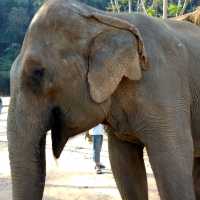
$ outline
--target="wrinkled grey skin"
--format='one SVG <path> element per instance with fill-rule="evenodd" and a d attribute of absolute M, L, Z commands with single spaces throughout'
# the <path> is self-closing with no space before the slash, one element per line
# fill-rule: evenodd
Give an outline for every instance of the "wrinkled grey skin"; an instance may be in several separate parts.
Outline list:
<path fill-rule="evenodd" d="M 52 130 L 52 143 L 54 156 L 58 158 L 64 146 L 69 138 L 93 127 L 99 123 L 107 124 L 109 131 L 108 137 L 110 158 L 112 169 L 123 200 L 148 200 L 146 174 L 143 158 L 143 147 L 146 146 L 149 157 L 155 176 L 161 200 L 191 200 L 200 199 L 200 159 L 199 136 L 200 128 L 200 107 L 199 103 L 200 89 L 200 28 L 186 22 L 165 21 L 137 14 L 129 16 L 124 14 L 114 15 L 102 12 L 74 1 L 64 0 L 52 0 L 44 4 L 34 18 L 27 32 L 20 54 L 13 65 L 11 73 L 11 100 L 8 121 L 8 130 L 9 152 L 12 176 L 13 192 L 13 200 L 41 200 L 45 183 L 45 139 L 47 130 Z"/>

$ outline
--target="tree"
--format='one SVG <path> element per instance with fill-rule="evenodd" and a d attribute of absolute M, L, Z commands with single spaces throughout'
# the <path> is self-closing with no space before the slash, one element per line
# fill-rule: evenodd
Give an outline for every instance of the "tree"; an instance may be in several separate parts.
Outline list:
<path fill-rule="evenodd" d="M 132 11 L 132 0 L 129 0 L 128 3 L 129 13 L 133 12 Z"/>
<path fill-rule="evenodd" d="M 181 10 L 180 15 L 183 15 L 190 0 L 185 0 L 183 6 Z"/>
<path fill-rule="evenodd" d="M 146 9 L 145 4 L 143 0 L 140 0 L 141 4 L 141 6 L 143 13 L 146 13 L 144 14 L 148 15 Z"/>
<path fill-rule="evenodd" d="M 168 11 L 167 13 L 168 7 L 168 0 L 163 0 L 163 19 L 166 19 L 168 17 L 168 13 L 167 15 Z"/>
<path fill-rule="evenodd" d="M 24 37 L 26 31 L 32 17 L 36 11 L 43 2 L 43 0 L 4 0 L 0 2 L 0 57 L 0 96 L 8 94 L 9 90 L 9 71 L 13 61 L 18 54 Z"/>

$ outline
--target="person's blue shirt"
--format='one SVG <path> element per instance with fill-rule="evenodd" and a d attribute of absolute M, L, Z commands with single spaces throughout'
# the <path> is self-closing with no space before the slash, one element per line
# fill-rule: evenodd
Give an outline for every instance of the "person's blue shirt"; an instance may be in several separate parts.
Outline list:
<path fill-rule="evenodd" d="M 104 131 L 103 125 L 101 124 L 98 125 L 90 130 L 90 135 L 103 135 Z"/>

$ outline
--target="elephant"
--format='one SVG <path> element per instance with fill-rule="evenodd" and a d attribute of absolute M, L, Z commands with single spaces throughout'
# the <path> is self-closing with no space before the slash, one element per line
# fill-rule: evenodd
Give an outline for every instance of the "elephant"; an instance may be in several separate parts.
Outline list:
<path fill-rule="evenodd" d="M 108 147 L 111 166 L 117 186 L 123 200 L 148 200 L 147 177 L 143 157 L 143 149 L 146 148 L 155 177 L 161 200 L 200 200 L 200 77 L 200 28 L 190 23 L 171 20 L 164 20 L 135 13 L 130 15 L 124 13 L 118 14 L 101 11 L 74 0 L 50 0 L 45 2 L 33 18 L 25 36 L 21 50 L 11 69 L 11 97 L 8 116 L 8 129 L 7 133 L 12 182 L 12 192 L 13 200 L 42 200 L 45 183 L 46 170 L 45 153 L 45 143 L 47 131 L 51 130 L 52 148 L 55 159 L 59 157 L 68 139 L 101 123 L 108 128 Z"/>

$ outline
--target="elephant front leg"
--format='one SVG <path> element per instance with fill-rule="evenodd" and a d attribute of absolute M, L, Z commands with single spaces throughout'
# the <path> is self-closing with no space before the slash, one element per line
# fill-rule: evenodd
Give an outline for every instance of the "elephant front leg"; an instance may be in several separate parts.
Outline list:
<path fill-rule="evenodd" d="M 136 144 L 132 144 L 127 142 L 124 142 L 120 140 L 113 135 L 109 134 L 108 137 L 109 150 L 109 154 L 112 170 L 119 190 L 122 198 L 124 200 L 147 200 L 148 196 L 147 181 L 145 168 L 143 158 L 143 145 Z"/>
<path fill-rule="evenodd" d="M 167 131 L 162 131 L 157 134 L 156 135 L 154 131 L 154 137 L 149 136 L 147 144 L 146 142 L 147 147 L 147 151 L 149 158 L 156 180 L 160 196 L 162 200 L 195 200 L 193 185 L 192 171 L 193 167 L 193 144 L 190 132 L 188 129 L 183 129 L 180 131 L 169 131 L 170 129 Z"/>

